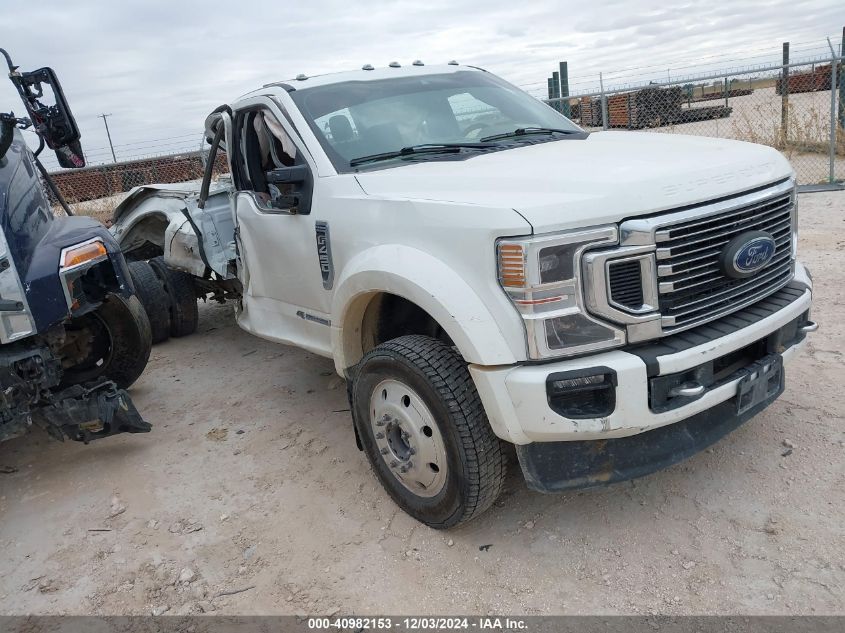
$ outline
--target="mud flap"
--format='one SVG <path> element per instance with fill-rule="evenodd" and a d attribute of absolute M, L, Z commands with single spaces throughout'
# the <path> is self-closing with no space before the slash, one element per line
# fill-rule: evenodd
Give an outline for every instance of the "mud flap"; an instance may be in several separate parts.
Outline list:
<path fill-rule="evenodd" d="M 145 433 L 151 430 L 151 425 L 142 419 L 126 391 L 118 388 L 114 382 L 106 381 L 73 386 L 51 395 L 48 402 L 32 412 L 33 421 L 43 427 L 54 438 L 63 441 L 65 436 L 74 441 L 81 441 L 87 444 L 91 441 L 125 432 L 132 433 Z"/>

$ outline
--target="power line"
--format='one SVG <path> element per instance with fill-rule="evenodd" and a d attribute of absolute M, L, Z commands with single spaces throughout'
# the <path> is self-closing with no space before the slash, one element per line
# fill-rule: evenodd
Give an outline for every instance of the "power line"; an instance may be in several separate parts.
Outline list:
<path fill-rule="evenodd" d="M 167 137 L 155 139 L 147 139 L 134 142 L 130 143 L 115 145 L 115 147 L 129 147 L 136 146 L 141 144 L 152 143 L 160 141 L 168 141 L 176 139 L 180 139 L 184 138 L 193 137 L 199 138 L 203 133 L 198 131 L 194 133 Z"/>

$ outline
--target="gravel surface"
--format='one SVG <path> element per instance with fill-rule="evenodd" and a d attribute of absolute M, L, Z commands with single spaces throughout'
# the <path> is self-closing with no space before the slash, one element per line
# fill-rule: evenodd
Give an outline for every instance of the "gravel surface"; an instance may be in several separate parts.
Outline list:
<path fill-rule="evenodd" d="M 131 390 L 138 407 L 155 426 L 151 435 L 115 437 L 89 446 L 56 443 L 37 433 L 0 445 L 0 607 L 3 614 L 180 614 L 208 612 L 234 614 L 693 613 L 845 613 L 845 408 L 841 403 L 845 341 L 842 270 L 845 259 L 845 192 L 800 196 L 801 255 L 816 279 L 815 318 L 822 324 L 799 359 L 788 366 L 787 391 L 773 406 L 709 450 L 653 476 L 596 490 L 552 496 L 527 491 L 515 467 L 498 504 L 481 519 L 448 533 L 432 531 L 399 512 L 373 478 L 363 455 L 355 447 L 343 382 L 334 375 L 332 363 L 306 352 L 261 341 L 237 329 L 228 306 L 202 306 L 199 334 L 155 347 L 146 373 Z"/>

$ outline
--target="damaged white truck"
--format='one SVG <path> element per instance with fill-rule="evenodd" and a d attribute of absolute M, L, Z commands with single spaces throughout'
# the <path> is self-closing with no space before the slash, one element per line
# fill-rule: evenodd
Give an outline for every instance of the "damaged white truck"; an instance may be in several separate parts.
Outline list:
<path fill-rule="evenodd" d="M 510 443 L 529 487 L 546 492 L 605 484 L 646 474 L 687 457 L 719 439 L 773 402 L 785 389 L 784 363 L 817 326 L 810 320 L 812 281 L 797 259 L 796 190 L 791 165 L 775 150 L 750 143 L 667 134 L 616 132 L 587 133 L 553 109 L 486 71 L 454 64 L 430 67 L 415 63 L 271 83 L 213 112 L 206 121 L 211 156 L 203 183 L 138 187 L 115 211 L 113 231 L 129 260 L 152 260 L 165 283 L 176 284 L 186 301 L 149 302 L 150 319 L 164 332 L 186 333 L 195 327 L 197 295 L 233 300 L 239 325 L 255 335 L 330 357 L 347 383 L 356 440 L 388 493 L 408 514 L 433 527 L 447 529 L 490 508 L 502 488 Z M 212 182 L 212 168 L 224 150 L 231 175 Z"/>

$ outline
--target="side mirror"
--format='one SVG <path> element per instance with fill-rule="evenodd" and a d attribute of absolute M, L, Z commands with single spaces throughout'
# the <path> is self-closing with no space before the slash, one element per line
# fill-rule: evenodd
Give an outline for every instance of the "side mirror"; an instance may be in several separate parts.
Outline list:
<path fill-rule="evenodd" d="M 11 72 L 10 78 L 17 88 L 36 131 L 50 149 L 55 151 L 59 164 L 65 168 L 77 168 L 86 166 L 80 142 L 81 135 L 55 72 L 50 68 L 46 67 L 30 72 Z M 53 98 L 45 97 L 45 85 L 49 87 Z"/>
<path fill-rule="evenodd" d="M 273 184 L 300 184 L 304 183 L 308 180 L 310 173 L 308 167 L 304 165 L 294 165 L 296 166 L 277 168 L 266 172 L 266 178 L 268 183 Z"/>
<path fill-rule="evenodd" d="M 282 194 L 274 197 L 271 205 L 278 209 L 289 209 L 294 213 L 305 215 L 310 214 L 313 186 L 310 169 L 307 165 L 293 165 L 295 166 L 277 168 L 266 172 L 265 176 L 268 184 L 285 186 Z"/>

